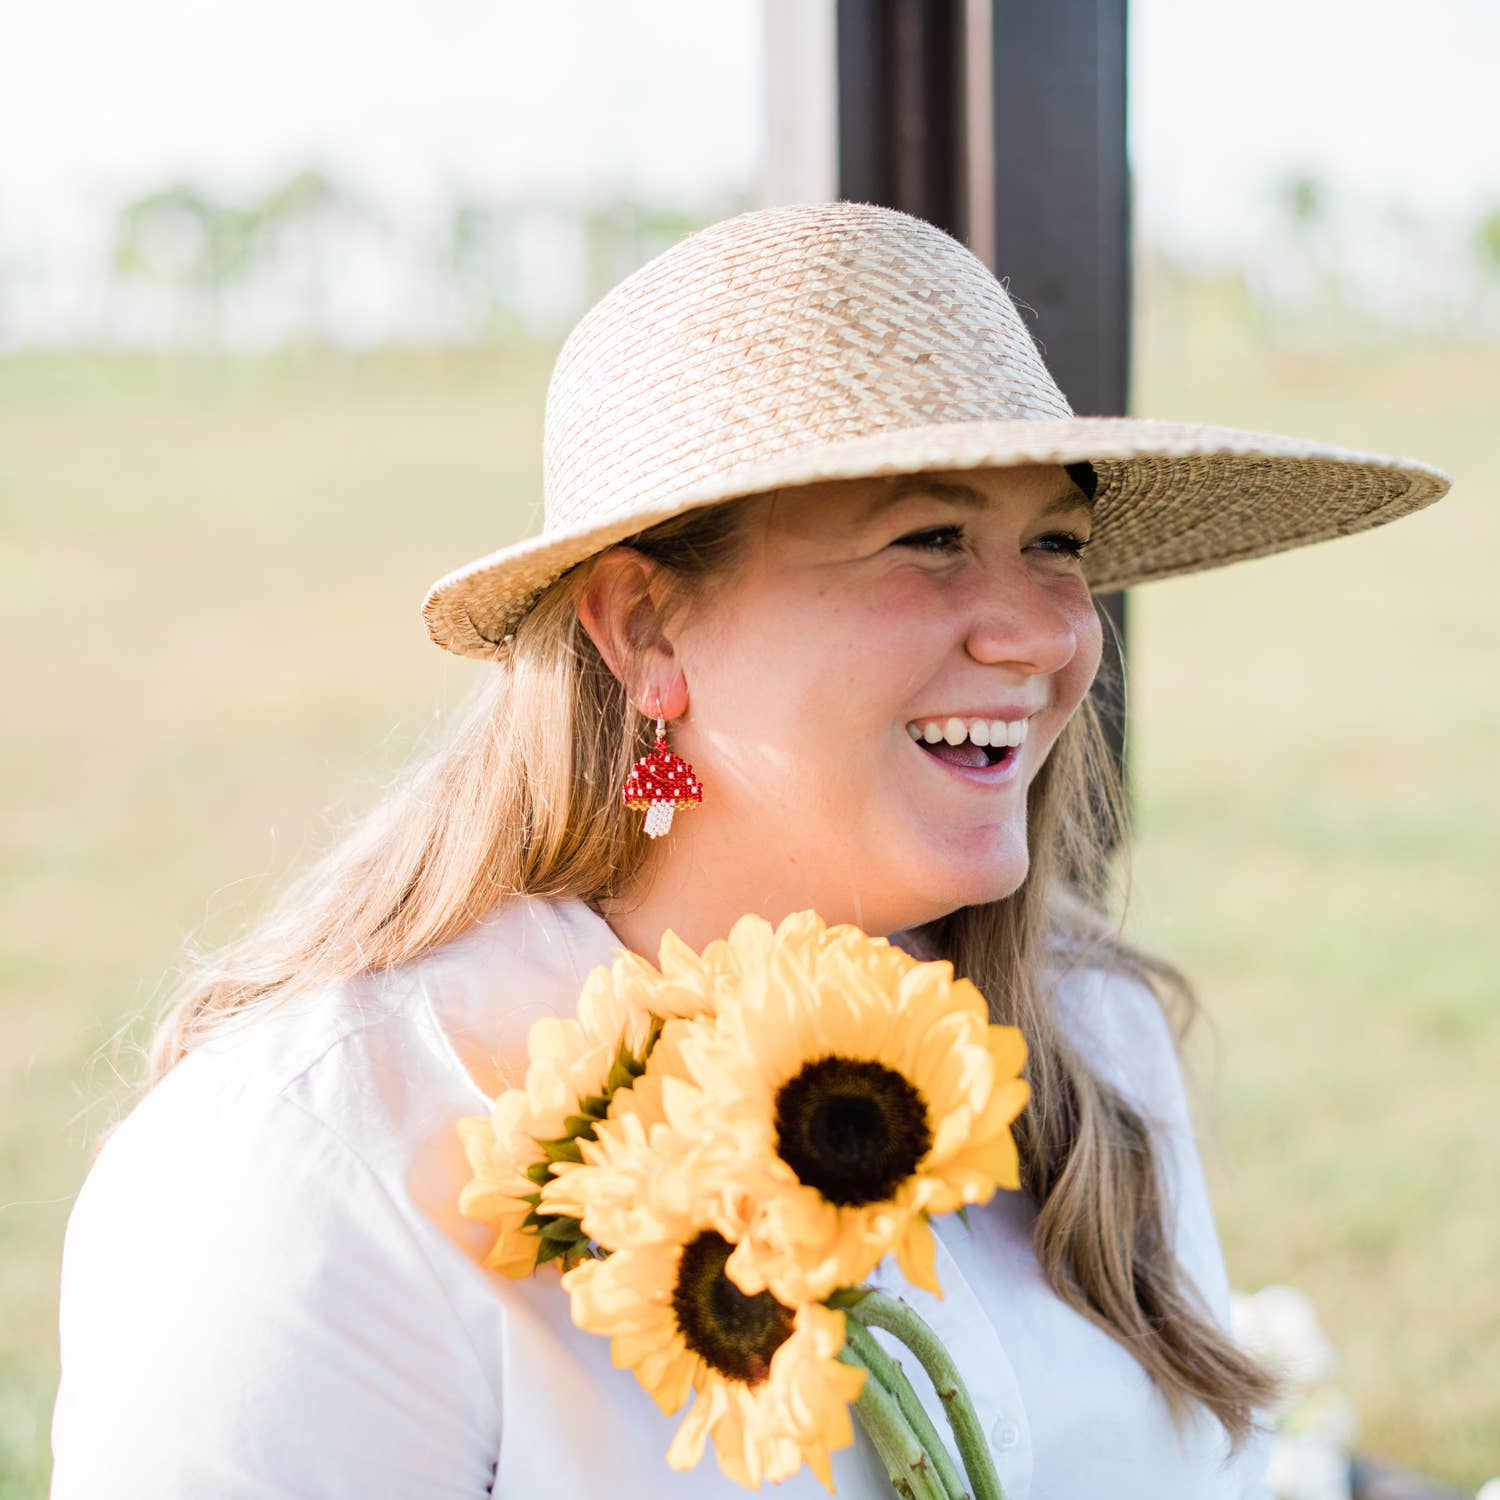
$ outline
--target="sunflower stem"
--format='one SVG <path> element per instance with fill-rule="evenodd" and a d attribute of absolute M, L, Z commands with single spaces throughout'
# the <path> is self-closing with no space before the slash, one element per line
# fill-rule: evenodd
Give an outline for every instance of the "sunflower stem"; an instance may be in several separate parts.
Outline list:
<path fill-rule="evenodd" d="M 971 1399 L 949 1353 L 926 1322 L 904 1301 L 872 1290 L 845 1314 L 866 1327 L 879 1327 L 893 1334 L 914 1353 L 931 1380 L 947 1414 L 976 1500 L 1006 1500 Z"/>
<path fill-rule="evenodd" d="M 902 1415 L 931 1459 L 948 1500 L 972 1500 L 972 1496 L 946 1446 L 933 1425 L 900 1364 L 883 1349 L 870 1331 L 856 1320 L 846 1318 L 846 1338 L 864 1364 L 894 1398 Z"/>
<path fill-rule="evenodd" d="M 866 1370 L 866 1380 L 854 1407 L 855 1414 L 871 1440 L 898 1495 L 905 1500 L 951 1500 L 925 1449 L 902 1414 L 896 1400 L 850 1345 L 846 1344 L 837 1357 L 844 1363 Z"/>

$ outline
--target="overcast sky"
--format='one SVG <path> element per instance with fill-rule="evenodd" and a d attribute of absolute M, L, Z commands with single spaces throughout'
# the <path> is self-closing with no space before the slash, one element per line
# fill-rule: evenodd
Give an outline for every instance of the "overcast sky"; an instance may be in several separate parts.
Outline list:
<path fill-rule="evenodd" d="M 12 234 L 78 194 L 108 202 L 184 173 L 250 190 L 295 167 L 319 161 L 412 211 L 453 183 L 496 193 L 547 186 L 573 197 L 610 183 L 688 199 L 717 184 L 755 185 L 763 131 L 763 0 L 212 0 L 12 0 L 0 6 L 0 234 Z M 1253 230 L 1268 181 L 1307 166 L 1347 191 L 1402 201 L 1423 212 L 1473 215 L 1480 203 L 1500 204 L 1500 114 L 1492 72 L 1500 49 L 1500 4 L 1484 0 L 1261 0 L 1253 7 L 1222 0 L 1133 0 L 1131 28 L 1132 150 L 1143 230 L 1186 246 L 1215 247 Z"/>

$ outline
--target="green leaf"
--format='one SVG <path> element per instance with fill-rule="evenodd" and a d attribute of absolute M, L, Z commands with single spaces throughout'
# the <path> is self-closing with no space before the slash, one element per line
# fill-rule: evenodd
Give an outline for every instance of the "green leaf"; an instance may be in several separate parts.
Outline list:
<path fill-rule="evenodd" d="M 644 1073 L 646 1064 L 665 1026 L 665 1018 L 653 1015 L 642 1051 L 640 1065 L 641 1069 Z"/>
<path fill-rule="evenodd" d="M 605 1083 L 605 1095 L 611 1098 L 618 1090 L 630 1087 L 644 1070 L 634 1066 L 634 1060 L 622 1047 L 621 1054 L 612 1065 Z"/>
<path fill-rule="evenodd" d="M 565 1253 L 570 1242 L 553 1239 L 543 1239 L 540 1243 L 540 1247 L 537 1257 L 537 1265 L 540 1266 Z"/>
<path fill-rule="evenodd" d="M 536 1142 L 547 1156 L 549 1163 L 562 1160 L 581 1163 L 583 1158 L 575 1140 L 565 1137 L 560 1139 Z"/>
<path fill-rule="evenodd" d="M 528 1179 L 539 1186 L 545 1185 L 552 1177 L 550 1161 L 542 1161 L 529 1166 L 526 1174 Z"/>
<path fill-rule="evenodd" d="M 570 1270 L 575 1266 L 585 1260 L 597 1258 L 592 1249 L 589 1240 L 567 1246 L 563 1256 L 564 1270 Z"/>
<path fill-rule="evenodd" d="M 639 1056 L 632 1053 L 622 1040 L 605 1081 L 603 1098 L 606 1104 L 611 1096 L 620 1089 L 628 1088 L 646 1071 L 647 1061 L 665 1025 L 664 1018 L 653 1015 L 648 1025 L 647 1033 Z"/>
<path fill-rule="evenodd" d="M 541 1235 L 546 1240 L 557 1240 L 570 1244 L 586 1238 L 578 1220 L 565 1216 L 553 1216 L 542 1226 Z"/>

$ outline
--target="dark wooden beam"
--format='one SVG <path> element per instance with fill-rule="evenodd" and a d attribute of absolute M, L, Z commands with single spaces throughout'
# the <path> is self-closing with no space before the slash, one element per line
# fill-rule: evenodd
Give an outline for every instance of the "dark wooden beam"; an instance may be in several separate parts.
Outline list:
<path fill-rule="evenodd" d="M 967 241 L 965 218 L 964 0 L 838 0 L 837 22 L 839 195 L 846 200 L 879 203 L 917 215 Z"/>

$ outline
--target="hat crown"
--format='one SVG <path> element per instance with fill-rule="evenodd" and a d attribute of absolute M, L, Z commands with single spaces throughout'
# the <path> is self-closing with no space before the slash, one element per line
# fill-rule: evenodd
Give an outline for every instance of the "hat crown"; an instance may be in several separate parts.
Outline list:
<path fill-rule="evenodd" d="M 689 487 L 836 441 L 940 423 L 1069 418 L 1072 414 L 1004 287 L 972 252 L 934 224 L 879 205 L 843 201 L 751 210 L 687 236 L 621 281 L 585 314 L 563 343 L 548 387 L 544 435 L 545 531 L 626 515 Z"/>

